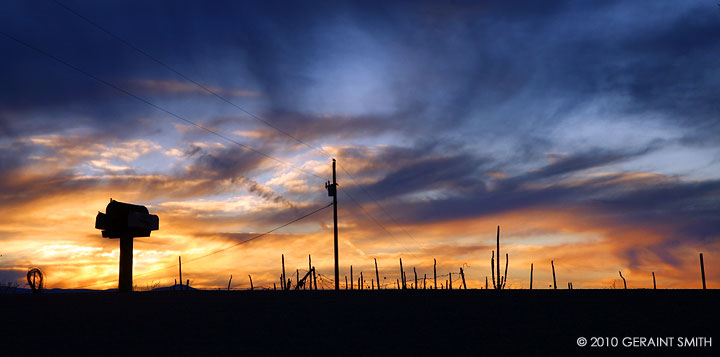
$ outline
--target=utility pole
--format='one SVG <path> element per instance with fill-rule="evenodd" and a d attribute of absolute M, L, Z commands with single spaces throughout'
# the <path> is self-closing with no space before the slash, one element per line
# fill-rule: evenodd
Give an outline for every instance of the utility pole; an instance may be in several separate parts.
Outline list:
<path fill-rule="evenodd" d="M 335 263 L 334 267 L 335 273 L 335 290 L 340 290 L 339 281 L 339 272 L 338 249 L 338 235 L 337 212 L 337 192 L 336 169 L 336 161 L 333 157 L 332 164 L 332 169 L 333 179 L 332 183 L 328 182 L 324 185 L 328 191 L 328 196 L 333 196 L 333 211 L 334 233 L 334 255 Z"/>

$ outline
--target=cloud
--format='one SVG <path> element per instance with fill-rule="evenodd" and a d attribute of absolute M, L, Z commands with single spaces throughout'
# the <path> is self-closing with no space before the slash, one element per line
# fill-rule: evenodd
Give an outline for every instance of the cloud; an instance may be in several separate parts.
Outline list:
<path fill-rule="evenodd" d="M 234 89 L 227 89 L 210 86 L 205 86 L 206 90 L 199 86 L 189 81 L 184 82 L 180 81 L 143 79 L 136 79 L 131 81 L 129 87 L 135 91 L 145 93 L 159 95 L 197 94 L 204 95 L 213 95 L 212 93 L 225 97 L 238 97 L 242 98 L 249 97 L 256 97 L 260 95 L 257 91 Z"/>

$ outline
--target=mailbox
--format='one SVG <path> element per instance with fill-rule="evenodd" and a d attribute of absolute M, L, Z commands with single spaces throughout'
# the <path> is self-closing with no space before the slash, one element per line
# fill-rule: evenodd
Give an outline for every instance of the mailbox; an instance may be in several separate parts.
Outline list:
<path fill-rule="evenodd" d="M 109 238 L 136 237 L 149 237 L 151 230 L 159 230 L 159 219 L 157 215 L 151 215 L 145 206 L 130 204 L 116 201 L 111 199 L 110 203 L 106 206 L 106 213 L 98 212 L 96 219 L 95 228 L 103 230 L 102 237 Z"/>

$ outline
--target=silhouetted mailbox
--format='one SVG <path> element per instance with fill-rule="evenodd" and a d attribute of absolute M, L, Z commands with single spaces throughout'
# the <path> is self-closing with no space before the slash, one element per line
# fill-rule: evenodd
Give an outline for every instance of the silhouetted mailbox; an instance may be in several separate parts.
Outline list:
<path fill-rule="evenodd" d="M 159 219 L 157 215 L 151 215 L 145 206 L 135 205 L 116 201 L 111 199 L 106 208 L 106 213 L 98 212 L 96 217 L 95 228 L 102 230 L 102 237 L 107 238 L 120 238 L 120 261 L 118 287 L 119 291 L 132 291 L 132 285 L 133 237 L 149 237 L 151 232 L 159 229 Z"/>
<path fill-rule="evenodd" d="M 95 229 L 103 229 L 102 236 L 108 238 L 119 238 L 127 236 L 138 237 L 149 237 L 151 230 L 159 230 L 159 219 L 157 215 L 151 215 L 145 206 L 135 205 L 116 201 L 111 199 L 111 201 L 107 206 L 106 213 L 98 212 L 96 218 Z"/>

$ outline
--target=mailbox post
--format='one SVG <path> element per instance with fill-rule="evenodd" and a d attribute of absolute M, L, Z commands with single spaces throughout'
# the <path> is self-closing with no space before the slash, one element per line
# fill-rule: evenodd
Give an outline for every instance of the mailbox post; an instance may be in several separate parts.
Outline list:
<path fill-rule="evenodd" d="M 125 236 L 120 238 L 120 260 L 119 271 L 118 290 L 124 292 L 132 290 L 132 277 L 133 255 L 133 236 Z"/>
<path fill-rule="evenodd" d="M 106 213 L 98 212 L 96 218 L 95 229 L 102 229 L 102 238 L 120 239 L 120 258 L 118 288 L 121 292 L 132 292 L 133 239 L 136 237 L 149 237 L 151 230 L 159 230 L 159 219 L 157 215 L 151 215 L 145 206 L 135 205 L 116 201 L 111 199 L 106 208 Z"/>

